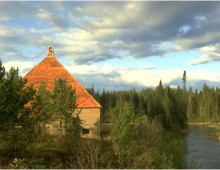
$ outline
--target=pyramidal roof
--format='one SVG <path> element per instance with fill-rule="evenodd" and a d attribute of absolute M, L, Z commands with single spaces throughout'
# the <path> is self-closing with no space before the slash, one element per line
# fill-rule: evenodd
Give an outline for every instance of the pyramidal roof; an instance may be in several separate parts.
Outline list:
<path fill-rule="evenodd" d="M 28 85 L 32 84 L 35 89 L 39 89 L 38 88 L 43 81 L 47 84 L 47 90 L 52 91 L 55 80 L 60 79 L 58 78 L 66 79 L 68 84 L 70 84 L 75 91 L 77 97 L 76 99 L 76 103 L 78 108 L 99 108 L 101 107 L 99 103 L 91 96 L 77 80 L 71 75 L 59 61 L 55 58 L 54 51 L 52 47 L 49 47 L 47 57 L 45 58 L 28 73 L 26 74 L 24 78 L 28 79 Z"/>

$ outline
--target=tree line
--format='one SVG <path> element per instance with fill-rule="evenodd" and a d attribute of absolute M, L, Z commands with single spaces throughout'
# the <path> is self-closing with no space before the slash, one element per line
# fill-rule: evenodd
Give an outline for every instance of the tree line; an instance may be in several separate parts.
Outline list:
<path fill-rule="evenodd" d="M 192 91 L 192 87 L 187 88 L 187 82 L 186 71 L 184 71 L 182 78 L 182 84 L 176 88 L 171 88 L 168 86 L 164 87 L 161 80 L 155 89 L 149 88 L 144 89 L 140 91 L 135 90 L 135 88 L 127 91 L 107 91 L 103 89 L 103 92 L 95 91 L 93 87 L 88 89 L 89 93 L 95 97 L 97 101 L 99 101 L 102 106 L 101 118 L 103 122 L 110 122 L 111 110 L 116 107 L 117 103 L 122 102 L 129 102 L 135 113 L 135 114 L 146 115 L 149 119 L 150 122 L 153 118 L 159 119 L 165 128 L 172 128 L 172 126 L 181 126 L 182 128 L 186 127 L 188 122 L 220 122 L 220 87 L 210 87 L 205 83 L 200 91 L 196 89 Z"/>
<path fill-rule="evenodd" d="M 158 120 L 165 130 L 178 129 L 183 129 L 187 127 L 187 106 L 188 96 L 187 98 L 188 93 L 182 88 L 178 88 L 176 89 L 168 87 L 163 87 L 161 80 L 158 86 L 154 89 L 150 88 L 144 89 L 139 92 L 134 89 L 127 91 L 118 91 L 106 92 L 105 90 L 100 94 L 99 92 L 95 92 L 93 88 L 87 90 L 100 102 L 102 107 L 101 118 L 102 122 L 110 122 L 111 113 L 113 108 L 119 107 L 124 103 L 129 103 L 135 115 L 146 115 L 150 124 L 154 120 Z"/>
<path fill-rule="evenodd" d="M 207 86 L 208 85 L 204 84 L 201 91 L 198 92 L 197 90 L 193 91 L 192 88 L 189 89 L 188 94 L 187 111 L 187 115 L 190 122 L 219 122 L 220 120 L 220 90 L 217 86 L 216 88 Z"/>

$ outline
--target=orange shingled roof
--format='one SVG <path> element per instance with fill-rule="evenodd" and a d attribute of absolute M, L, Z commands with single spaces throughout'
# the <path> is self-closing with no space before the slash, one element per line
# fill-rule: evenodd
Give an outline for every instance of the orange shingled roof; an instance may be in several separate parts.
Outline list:
<path fill-rule="evenodd" d="M 78 108 L 99 108 L 101 107 L 99 103 L 91 96 L 77 80 L 70 74 L 54 56 L 54 54 L 53 53 L 51 57 L 50 51 L 48 51 L 48 56 L 44 59 L 28 73 L 26 74 L 24 78 L 28 79 L 28 85 L 32 84 L 35 89 L 39 87 L 42 82 L 45 82 L 47 85 L 47 89 L 52 92 L 54 81 L 60 78 L 66 79 L 67 81 L 72 87 L 75 91 L 77 98 L 76 103 Z M 50 48 L 49 46 L 49 50 L 51 50 Z"/>

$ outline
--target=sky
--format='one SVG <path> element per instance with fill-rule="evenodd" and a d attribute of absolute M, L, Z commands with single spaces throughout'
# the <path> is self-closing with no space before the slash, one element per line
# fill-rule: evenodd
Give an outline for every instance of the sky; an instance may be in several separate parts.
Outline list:
<path fill-rule="evenodd" d="M 0 1 L 0 59 L 7 70 L 13 67 L 18 67 L 22 76 L 23 76 L 47 56 L 47 50 L 48 46 L 53 46 L 56 57 L 63 65 L 84 87 L 88 88 L 92 86 L 97 90 L 127 90 L 135 87 L 136 89 L 153 88 L 157 86 L 161 80 L 164 86 L 169 86 L 175 88 L 182 85 L 181 81 L 184 69 L 186 71 L 187 77 L 187 87 L 200 90 L 205 82 L 209 86 L 220 87 L 220 2 L 186 1 L 113 1 L 17 1 Z"/>

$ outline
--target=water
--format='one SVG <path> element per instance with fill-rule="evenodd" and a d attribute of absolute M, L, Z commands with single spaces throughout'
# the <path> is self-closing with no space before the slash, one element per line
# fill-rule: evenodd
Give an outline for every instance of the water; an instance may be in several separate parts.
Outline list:
<path fill-rule="evenodd" d="M 187 145 L 187 152 L 186 159 L 187 167 L 185 168 L 190 168 L 209 169 L 220 169 L 220 142 L 210 137 L 209 134 L 215 130 L 216 129 L 204 126 L 191 126 L 190 129 L 191 129 L 189 133 L 185 136 L 185 140 Z"/>

